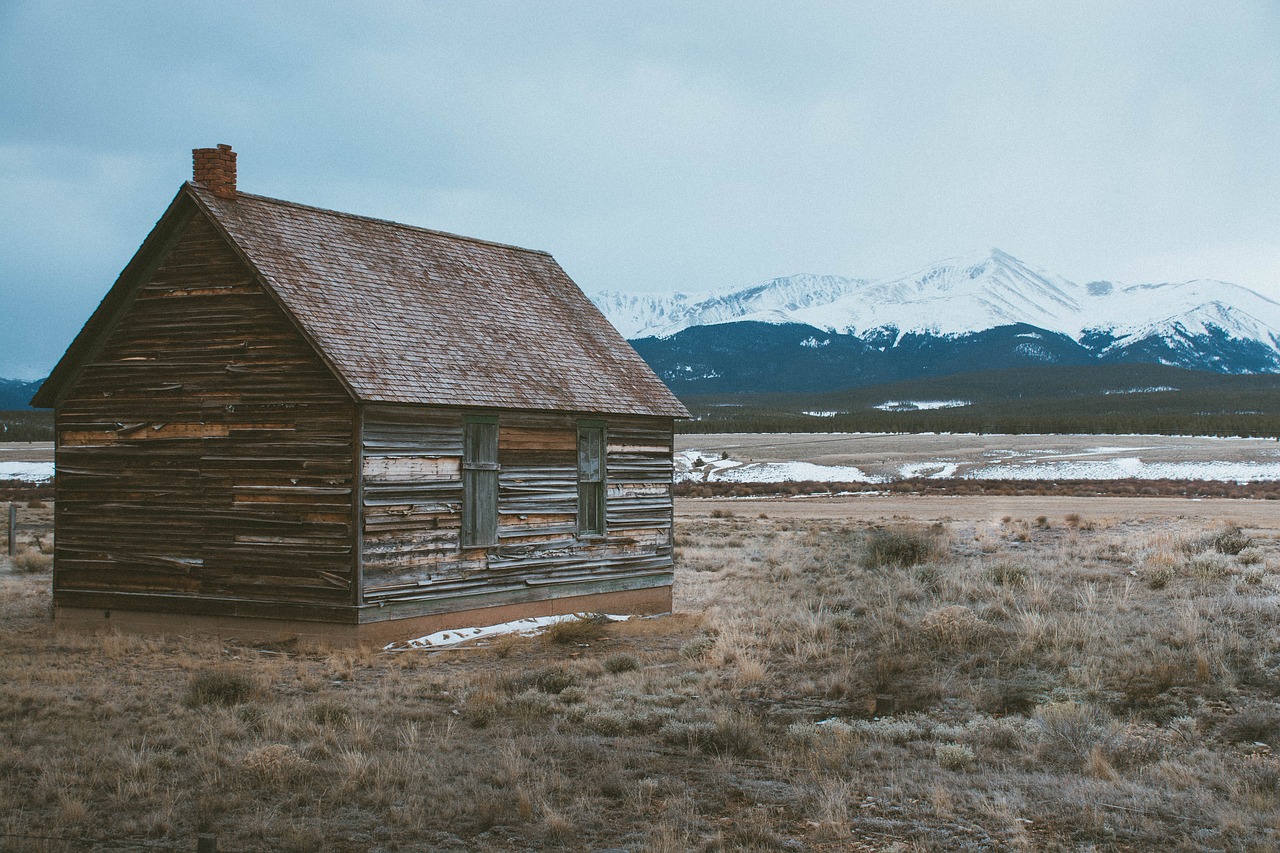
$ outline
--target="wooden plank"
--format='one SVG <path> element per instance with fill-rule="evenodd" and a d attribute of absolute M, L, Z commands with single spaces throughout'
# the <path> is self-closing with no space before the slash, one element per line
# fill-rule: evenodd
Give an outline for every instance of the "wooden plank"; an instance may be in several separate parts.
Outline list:
<path fill-rule="evenodd" d="M 501 451 L 574 451 L 576 447 L 576 436 L 572 427 L 560 428 L 529 428 L 518 426 L 510 426 L 504 423 L 499 433 L 499 447 Z"/>
<path fill-rule="evenodd" d="M 55 595 L 90 588 L 237 597 L 262 601 L 355 602 L 353 575 L 354 408 L 346 391 L 206 220 L 197 216 L 151 274 L 67 390 L 57 421 L 59 571 L 55 572 Z"/>
<path fill-rule="evenodd" d="M 365 456 L 363 462 L 363 476 L 370 484 L 385 483 L 410 483 L 428 480 L 458 480 L 461 476 L 461 459 L 456 457 L 406 456 Z"/>

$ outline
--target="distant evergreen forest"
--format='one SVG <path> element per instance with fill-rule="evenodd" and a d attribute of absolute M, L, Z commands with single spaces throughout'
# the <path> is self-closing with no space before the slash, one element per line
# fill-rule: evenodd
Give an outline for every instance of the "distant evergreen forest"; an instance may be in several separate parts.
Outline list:
<path fill-rule="evenodd" d="M 1280 376 L 1272 374 L 1235 376 L 1157 365 L 1098 365 L 1094 366 L 1052 366 L 979 372 L 897 382 L 834 392 L 781 394 L 771 393 L 688 396 L 681 398 L 696 419 L 677 424 L 678 431 L 689 433 L 744 432 L 903 432 L 1149 434 L 1280 437 Z M 966 401 L 969 405 L 924 410 L 886 411 L 875 407 L 889 402 Z M 826 417 L 804 412 L 836 412 Z"/>
<path fill-rule="evenodd" d="M 52 441 L 54 436 L 54 419 L 52 410 L 23 409 L 17 410 L 0 411 L 0 441 Z"/>
<path fill-rule="evenodd" d="M 979 433 L 1149 434 L 1280 437 L 1280 374 L 1234 376 L 1158 365 L 1099 365 L 1095 366 L 1052 366 L 979 372 L 890 383 L 835 392 L 727 394 L 682 397 L 695 419 L 676 423 L 678 431 L 686 433 L 748 432 L 950 432 Z M 0 412 L 0 441 L 52 441 L 53 413 L 48 410 L 19 409 Z M 912 411 L 885 411 L 874 407 L 890 402 L 951 401 L 968 401 L 966 406 Z M 836 412 L 830 416 L 809 415 L 804 412 Z"/>

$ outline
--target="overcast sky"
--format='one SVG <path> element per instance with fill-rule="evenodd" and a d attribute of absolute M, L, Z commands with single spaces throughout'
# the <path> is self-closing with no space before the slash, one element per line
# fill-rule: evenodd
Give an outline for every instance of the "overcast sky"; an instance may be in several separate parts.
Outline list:
<path fill-rule="evenodd" d="M 1205 277 L 1235 281 L 1280 299 L 1280 4 L 1273 2 L 776 2 L 772 3 L 428 2 L 23 2 L 0 0 L 0 376 L 42 376 L 56 361 L 190 172 L 190 149 L 226 142 L 238 151 L 241 190 L 549 250 L 585 290 L 693 290 L 749 284 L 799 271 L 878 278 L 949 256 L 994 246 L 1073 280 L 1169 281 Z"/>

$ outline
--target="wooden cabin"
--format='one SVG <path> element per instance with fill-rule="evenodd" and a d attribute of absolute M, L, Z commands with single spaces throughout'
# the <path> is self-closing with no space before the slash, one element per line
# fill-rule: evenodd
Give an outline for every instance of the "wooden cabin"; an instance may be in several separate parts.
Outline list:
<path fill-rule="evenodd" d="M 177 632 L 206 631 L 253 638 L 318 637 L 340 641 L 405 639 L 445 628 L 572 612 L 650 613 L 670 610 L 672 575 L 672 438 L 674 421 L 688 412 L 547 253 L 242 193 L 236 189 L 235 153 L 223 146 L 194 151 L 195 180 L 184 185 L 32 402 L 56 410 L 55 618 L 70 625 Z"/>

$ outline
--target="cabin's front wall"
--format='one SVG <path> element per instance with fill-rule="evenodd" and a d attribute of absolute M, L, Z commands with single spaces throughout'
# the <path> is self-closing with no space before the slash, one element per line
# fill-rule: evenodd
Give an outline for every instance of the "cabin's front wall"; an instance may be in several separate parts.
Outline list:
<path fill-rule="evenodd" d="M 397 612 L 442 612 L 566 597 L 670 587 L 672 567 L 672 421 L 668 418 L 635 417 L 504 411 L 498 413 L 498 524 L 496 545 L 464 548 L 462 537 L 464 411 L 416 406 L 367 405 L 362 407 L 362 602 L 387 608 L 386 617 Z M 606 521 L 604 535 L 579 535 L 577 437 L 581 424 L 604 424 L 606 444 Z"/>
<path fill-rule="evenodd" d="M 306 607 L 355 606 L 354 403 L 311 347 L 204 217 L 193 217 L 172 250 L 142 284 L 98 352 L 90 358 L 56 412 L 57 468 L 55 603 L 64 606 L 272 616 L 334 617 L 306 613 Z"/>

